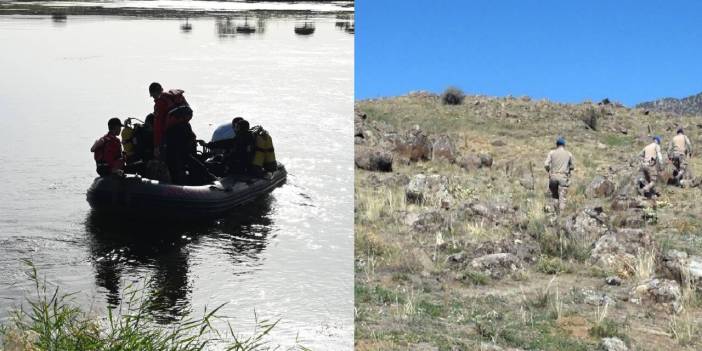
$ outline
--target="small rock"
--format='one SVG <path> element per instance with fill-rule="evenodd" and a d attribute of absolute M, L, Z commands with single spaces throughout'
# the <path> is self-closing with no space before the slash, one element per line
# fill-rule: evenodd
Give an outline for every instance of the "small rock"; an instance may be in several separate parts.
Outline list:
<path fill-rule="evenodd" d="M 604 351 L 627 351 L 629 350 L 625 343 L 620 339 L 615 337 L 602 338 L 600 345 L 600 349 Z"/>
<path fill-rule="evenodd" d="M 584 302 L 591 305 L 596 306 L 602 306 L 607 305 L 614 306 L 615 300 L 603 293 L 602 293 L 587 289 L 583 289 L 582 292 L 584 296 Z"/>
<path fill-rule="evenodd" d="M 613 286 L 620 286 L 622 282 L 621 278 L 620 278 L 617 276 L 608 276 L 610 277 L 606 277 L 605 280 L 606 284 Z"/>
<path fill-rule="evenodd" d="M 507 145 L 505 144 L 507 143 L 502 140 L 499 140 L 499 139 L 491 142 L 491 145 L 494 146 L 499 147 Z"/>
<path fill-rule="evenodd" d="M 479 156 L 481 163 L 481 167 L 485 167 L 489 168 L 492 167 L 493 163 L 493 157 L 489 154 L 488 154 L 482 153 L 484 154 L 480 154 Z"/>
<path fill-rule="evenodd" d="M 449 255 L 446 260 L 446 262 L 455 263 L 463 263 L 466 259 L 466 255 L 464 251 L 462 251 L 457 253 Z"/>

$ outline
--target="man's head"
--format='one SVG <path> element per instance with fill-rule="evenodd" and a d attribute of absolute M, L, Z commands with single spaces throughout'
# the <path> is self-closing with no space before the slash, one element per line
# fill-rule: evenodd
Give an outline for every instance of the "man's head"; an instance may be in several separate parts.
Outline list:
<path fill-rule="evenodd" d="M 155 82 L 154 82 L 149 85 L 149 92 L 150 96 L 154 98 L 154 99 L 158 98 L 163 91 L 163 89 L 162 87 L 159 83 Z"/>
<path fill-rule="evenodd" d="M 119 135 L 121 130 L 122 124 L 119 118 L 111 118 L 108 122 L 108 128 L 110 133 L 114 135 Z"/>
<path fill-rule="evenodd" d="M 653 137 L 654 143 L 655 141 L 658 145 L 659 144 L 661 143 L 661 139 L 660 136 L 655 136 Z"/>
<path fill-rule="evenodd" d="M 558 137 L 556 141 L 557 148 L 558 147 L 567 145 L 566 144 L 566 142 L 564 138 L 562 137 Z"/>
<path fill-rule="evenodd" d="M 242 132 L 248 131 L 250 126 L 248 121 L 242 119 L 236 124 L 236 128 L 235 130 L 238 135 L 241 131 Z"/>
<path fill-rule="evenodd" d="M 677 134 L 683 134 L 684 132 L 683 127 L 678 127 L 677 130 Z"/>
<path fill-rule="evenodd" d="M 237 125 L 240 121 L 245 120 L 241 117 L 234 117 L 231 123 L 232 127 L 232 129 L 236 131 L 237 129 Z"/>

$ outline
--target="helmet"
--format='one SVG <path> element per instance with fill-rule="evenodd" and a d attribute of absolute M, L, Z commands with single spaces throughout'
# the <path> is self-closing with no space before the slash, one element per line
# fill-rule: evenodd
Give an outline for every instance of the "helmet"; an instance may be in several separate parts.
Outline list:
<path fill-rule="evenodd" d="M 562 137 L 558 137 L 556 141 L 556 145 L 559 146 L 564 146 L 566 143 L 565 139 Z"/>

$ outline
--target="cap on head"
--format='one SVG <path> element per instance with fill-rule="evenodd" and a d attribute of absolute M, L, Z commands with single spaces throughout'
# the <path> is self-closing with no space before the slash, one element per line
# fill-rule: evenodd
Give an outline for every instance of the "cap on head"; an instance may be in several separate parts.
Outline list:
<path fill-rule="evenodd" d="M 111 118 L 108 122 L 108 127 L 109 129 L 113 129 L 115 127 L 122 127 L 123 125 L 120 119 L 118 118 Z"/>
<path fill-rule="evenodd" d="M 683 127 L 678 127 L 677 130 L 677 134 L 685 133 L 684 132 Z"/>
<path fill-rule="evenodd" d="M 656 143 L 660 144 L 661 143 L 661 139 L 660 136 L 654 136 L 653 139 Z"/>
<path fill-rule="evenodd" d="M 566 140 L 562 137 L 558 137 L 556 141 L 556 145 L 559 146 L 565 146 L 566 142 Z"/>
<path fill-rule="evenodd" d="M 154 82 L 149 85 L 149 93 L 152 94 L 158 92 L 162 92 L 163 90 L 162 86 L 159 83 L 155 82 Z"/>

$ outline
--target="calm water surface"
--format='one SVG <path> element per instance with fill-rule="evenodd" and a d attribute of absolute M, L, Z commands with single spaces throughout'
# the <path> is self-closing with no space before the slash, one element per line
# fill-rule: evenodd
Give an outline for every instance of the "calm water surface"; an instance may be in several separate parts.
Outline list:
<path fill-rule="evenodd" d="M 192 30 L 182 30 L 183 20 L 95 16 L 70 16 L 64 21 L 45 16 L 12 16 L 0 16 L 0 41 L 4 45 L 0 57 L 0 201 L 0 318 L 7 318 L 9 310 L 20 303 L 30 288 L 21 259 L 30 258 L 46 278 L 69 292 L 78 291 L 77 300 L 88 307 L 120 303 L 125 285 L 151 278 L 154 284 L 149 291 L 157 301 L 152 311 L 164 324 L 189 312 L 200 314 L 204 307 L 228 303 L 223 311 L 243 333 L 250 332 L 256 312 L 260 318 L 282 319 L 272 334 L 275 344 L 291 345 L 297 337 L 301 344 L 317 349 L 350 349 L 353 345 L 353 191 L 351 114 L 353 107 L 353 38 L 334 15 L 317 15 L 309 18 L 283 17 L 203 17 L 188 20 Z M 92 213 L 84 195 L 94 176 L 94 165 L 89 148 L 94 139 L 104 134 L 108 117 L 144 117 L 154 106 L 146 88 L 151 81 L 160 81 L 167 88 L 182 88 L 196 113 L 191 123 L 198 136 L 207 140 L 217 125 L 239 115 L 269 130 L 274 139 L 278 159 L 286 165 L 289 175 L 287 184 L 226 218 L 205 223 L 149 225 Z M 316 31 L 310 36 L 295 35 L 294 28 L 306 20 L 315 24 Z M 237 34 L 236 27 L 246 24 L 257 27 L 256 34 Z"/>

